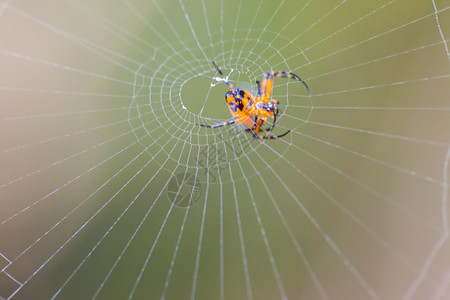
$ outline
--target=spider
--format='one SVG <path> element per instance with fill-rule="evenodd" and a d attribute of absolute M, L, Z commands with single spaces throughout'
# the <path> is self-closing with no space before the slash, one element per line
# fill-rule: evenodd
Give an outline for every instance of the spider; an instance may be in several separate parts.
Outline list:
<path fill-rule="evenodd" d="M 213 64 L 221 78 L 214 78 L 218 81 L 222 81 L 227 84 L 230 90 L 226 93 L 225 98 L 229 109 L 234 118 L 232 120 L 212 125 L 195 124 L 196 125 L 209 128 L 216 128 L 237 123 L 245 123 L 248 127 L 245 131 L 250 131 L 255 139 L 263 140 L 264 139 L 276 139 L 286 135 L 291 131 L 289 130 L 280 135 L 269 135 L 275 126 L 277 117 L 279 113 L 278 104 L 280 102 L 271 98 L 274 77 L 292 78 L 302 83 L 306 88 L 310 96 L 309 87 L 300 77 L 293 73 L 284 71 L 271 71 L 264 74 L 264 79 L 262 83 L 256 81 L 258 91 L 256 97 L 247 91 L 234 87 L 227 78 L 213 60 Z M 274 119 L 269 129 L 262 128 L 263 123 L 267 121 L 268 117 Z M 267 135 L 258 135 L 260 130 L 265 131 Z"/>

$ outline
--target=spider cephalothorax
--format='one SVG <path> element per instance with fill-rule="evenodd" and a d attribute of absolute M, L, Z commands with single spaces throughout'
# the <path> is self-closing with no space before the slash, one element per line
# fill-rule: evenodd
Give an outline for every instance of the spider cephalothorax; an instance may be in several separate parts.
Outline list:
<path fill-rule="evenodd" d="M 199 124 L 199 126 L 211 128 L 215 128 L 236 123 L 244 123 L 249 125 L 247 130 L 251 132 L 256 139 L 275 139 L 284 136 L 290 132 L 289 130 L 280 135 L 270 135 L 276 123 L 276 119 L 279 113 L 278 107 L 279 101 L 271 99 L 272 88 L 273 84 L 273 77 L 291 78 L 299 81 L 305 86 L 309 95 L 309 88 L 305 82 L 298 76 L 294 73 L 282 71 L 271 71 L 265 74 L 263 82 L 256 81 L 258 89 L 256 98 L 250 93 L 244 90 L 234 87 L 228 79 L 222 72 L 218 66 L 213 62 L 214 66 L 221 77 L 215 80 L 222 81 L 231 89 L 225 94 L 225 99 L 232 115 L 236 118 L 226 122 L 210 125 L 205 125 Z M 262 124 L 267 121 L 268 117 L 273 118 L 273 123 L 269 129 L 262 129 Z M 260 130 L 267 132 L 267 135 L 257 135 Z"/>

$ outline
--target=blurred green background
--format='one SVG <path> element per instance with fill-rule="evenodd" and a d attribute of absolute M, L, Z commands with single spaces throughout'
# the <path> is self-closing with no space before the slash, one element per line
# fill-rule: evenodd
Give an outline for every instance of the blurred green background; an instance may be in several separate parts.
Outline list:
<path fill-rule="evenodd" d="M 160 298 L 175 299 L 327 299 L 405 298 L 424 299 L 450 297 L 450 265 L 448 179 L 450 150 L 449 61 L 447 45 L 450 16 L 448 1 L 320 1 L 134 1 L 10 1 L 0 1 L 0 297 L 18 299 L 86 299 Z M 228 121 L 231 117 L 223 99 L 228 87 L 213 80 L 217 74 L 210 61 L 215 61 L 235 85 L 256 94 L 256 82 L 269 70 L 293 71 L 308 83 L 311 97 L 300 83 L 276 78 L 272 97 L 280 101 L 281 114 L 273 134 L 291 130 L 290 134 L 276 141 L 257 142 L 238 125 L 209 130 L 194 125 Z"/>

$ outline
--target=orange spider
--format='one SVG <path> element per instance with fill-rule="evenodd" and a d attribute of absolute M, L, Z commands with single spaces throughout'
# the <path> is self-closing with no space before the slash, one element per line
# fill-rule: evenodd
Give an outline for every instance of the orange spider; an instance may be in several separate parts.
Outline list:
<path fill-rule="evenodd" d="M 301 82 L 306 87 L 309 96 L 310 94 L 308 85 L 298 76 L 290 72 L 282 71 L 270 71 L 264 75 L 264 79 L 261 86 L 260 81 L 256 81 L 258 90 L 256 99 L 251 93 L 238 88 L 234 88 L 228 79 L 214 62 L 212 62 L 218 73 L 220 74 L 221 78 L 214 78 L 218 81 L 223 81 L 231 89 L 226 93 L 225 98 L 231 113 L 235 119 L 221 123 L 210 125 L 196 124 L 199 126 L 211 128 L 216 128 L 236 123 L 243 123 L 248 125 L 247 131 L 250 131 L 255 139 L 274 139 L 285 136 L 290 130 L 280 135 L 269 135 L 276 123 L 276 118 L 279 113 L 278 107 L 279 101 L 271 99 L 272 90 L 274 77 L 292 78 Z M 261 127 L 264 122 L 266 122 L 268 117 L 273 118 L 273 123 L 269 129 L 264 129 Z M 257 135 L 260 130 L 267 132 L 267 135 Z"/>

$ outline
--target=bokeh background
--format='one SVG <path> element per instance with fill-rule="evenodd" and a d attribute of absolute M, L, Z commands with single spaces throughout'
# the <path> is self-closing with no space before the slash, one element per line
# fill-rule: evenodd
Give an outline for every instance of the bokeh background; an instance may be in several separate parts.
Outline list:
<path fill-rule="evenodd" d="M 66 1 L 28 1 L 0 0 L 0 299 L 87 299 L 162 298 L 173 299 L 441 299 L 450 298 L 449 173 L 450 145 L 450 69 L 448 45 L 450 22 L 450 2 L 442 0 L 410 1 L 403 0 L 201 1 L 182 0 Z M 223 100 L 228 87 L 214 80 L 217 73 L 210 62 L 215 60 L 234 85 L 256 93 L 256 82 L 268 70 L 286 70 L 298 74 L 310 86 L 311 96 L 299 82 L 276 79 L 273 94 L 280 102 L 281 113 L 273 134 L 292 131 L 280 140 L 256 141 L 238 125 L 212 129 L 194 126 L 230 120 L 231 116 Z"/>

